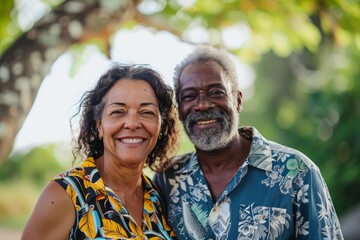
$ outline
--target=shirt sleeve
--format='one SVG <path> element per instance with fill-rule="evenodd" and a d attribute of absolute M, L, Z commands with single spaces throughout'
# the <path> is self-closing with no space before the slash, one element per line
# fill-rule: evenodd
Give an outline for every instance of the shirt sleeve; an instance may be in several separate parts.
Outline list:
<path fill-rule="evenodd" d="M 155 186 L 158 190 L 161 198 L 163 201 L 165 207 L 167 208 L 167 198 L 168 194 L 166 192 L 166 186 L 165 173 L 155 173 L 153 178 L 153 182 Z M 164 210 L 167 212 L 167 209 Z"/>
<path fill-rule="evenodd" d="M 296 239 L 331 239 L 342 240 L 343 238 L 338 218 L 326 184 L 320 173 L 317 169 L 312 168 L 306 172 L 304 177 L 302 178 L 304 182 L 299 186 L 301 186 L 298 190 L 295 197 L 296 215 Z"/>

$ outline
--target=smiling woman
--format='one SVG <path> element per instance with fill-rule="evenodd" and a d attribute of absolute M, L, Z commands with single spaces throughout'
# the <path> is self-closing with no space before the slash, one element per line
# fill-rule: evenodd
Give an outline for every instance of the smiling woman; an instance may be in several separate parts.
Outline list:
<path fill-rule="evenodd" d="M 153 170 L 160 170 L 168 164 L 170 154 L 176 149 L 178 136 L 177 120 L 172 89 L 164 83 L 161 75 L 147 65 L 121 65 L 115 64 L 107 72 L 102 75 L 92 90 L 85 92 L 81 100 L 77 115 L 80 115 L 80 129 L 74 150 L 74 154 L 83 160 L 81 166 L 60 174 L 48 184 L 41 195 L 23 232 L 23 239 L 53 238 L 55 236 L 65 238 L 147 238 L 156 237 L 160 239 L 172 239 L 176 236 L 165 220 L 162 202 L 160 195 L 154 187 L 152 182 L 143 172 L 144 166 L 148 165 Z M 59 223 L 56 219 L 63 219 Z"/>
<path fill-rule="evenodd" d="M 134 170 L 134 167 L 141 167 L 137 171 L 142 171 L 147 156 L 155 146 L 160 131 L 161 123 L 161 119 L 158 101 L 154 92 L 149 84 L 142 80 L 123 80 L 117 82 L 107 94 L 105 100 L 101 105 L 103 110 L 100 119 L 96 120 L 100 136 L 103 140 L 104 146 L 104 157 L 115 158 L 118 165 L 123 165 L 126 172 Z M 141 98 L 138 97 L 141 92 Z"/>

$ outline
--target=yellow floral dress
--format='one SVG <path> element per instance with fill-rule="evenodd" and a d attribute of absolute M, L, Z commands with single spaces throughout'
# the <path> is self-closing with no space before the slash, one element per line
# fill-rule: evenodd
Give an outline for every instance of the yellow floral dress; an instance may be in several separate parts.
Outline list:
<path fill-rule="evenodd" d="M 60 184 L 71 198 L 74 204 L 76 211 L 76 217 L 75 222 L 70 234 L 69 239 L 149 239 L 153 240 L 158 239 L 176 239 L 174 233 L 165 220 L 162 201 L 158 192 L 155 188 L 151 180 L 143 174 L 144 192 L 144 207 L 143 212 L 142 227 L 138 226 L 118 197 L 114 193 L 111 189 L 104 185 L 103 181 L 97 169 L 93 158 L 87 158 L 83 163 L 81 167 L 78 167 L 56 176 L 53 180 Z"/>

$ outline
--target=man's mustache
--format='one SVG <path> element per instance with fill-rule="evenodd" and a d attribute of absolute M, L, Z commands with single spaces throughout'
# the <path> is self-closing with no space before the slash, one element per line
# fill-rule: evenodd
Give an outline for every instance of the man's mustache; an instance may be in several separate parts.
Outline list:
<path fill-rule="evenodd" d="M 223 114 L 219 112 L 209 111 L 205 111 L 207 112 L 193 112 L 188 115 L 186 119 L 186 121 L 190 124 L 192 124 L 200 120 L 211 119 L 215 119 L 220 120 L 224 118 L 224 114 Z"/>

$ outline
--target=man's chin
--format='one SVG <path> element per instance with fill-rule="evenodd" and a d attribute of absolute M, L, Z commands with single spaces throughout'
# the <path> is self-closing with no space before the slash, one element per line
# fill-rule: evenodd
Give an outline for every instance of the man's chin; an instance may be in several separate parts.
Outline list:
<path fill-rule="evenodd" d="M 206 132 L 208 133 L 196 134 L 192 133 L 190 136 L 188 133 L 188 136 L 191 141 L 196 148 L 201 150 L 204 151 L 210 152 L 221 151 L 226 149 L 230 146 L 234 139 L 224 132 L 214 131 L 212 133 Z"/>
<path fill-rule="evenodd" d="M 222 128 L 214 127 L 208 127 L 206 128 L 202 127 L 200 128 L 195 126 L 191 126 L 193 127 L 189 128 L 187 132 L 188 136 L 191 135 L 189 134 L 191 131 L 191 134 L 194 138 L 198 138 L 198 139 L 202 138 L 207 139 L 212 136 L 215 135 L 221 134 L 223 131 L 223 129 Z"/>
<path fill-rule="evenodd" d="M 192 134 L 189 137 L 191 141 L 194 145 L 197 148 L 204 151 L 211 151 L 216 150 L 219 146 L 219 137 L 215 134 L 210 135 L 208 134 L 204 134 L 200 136 Z"/>

